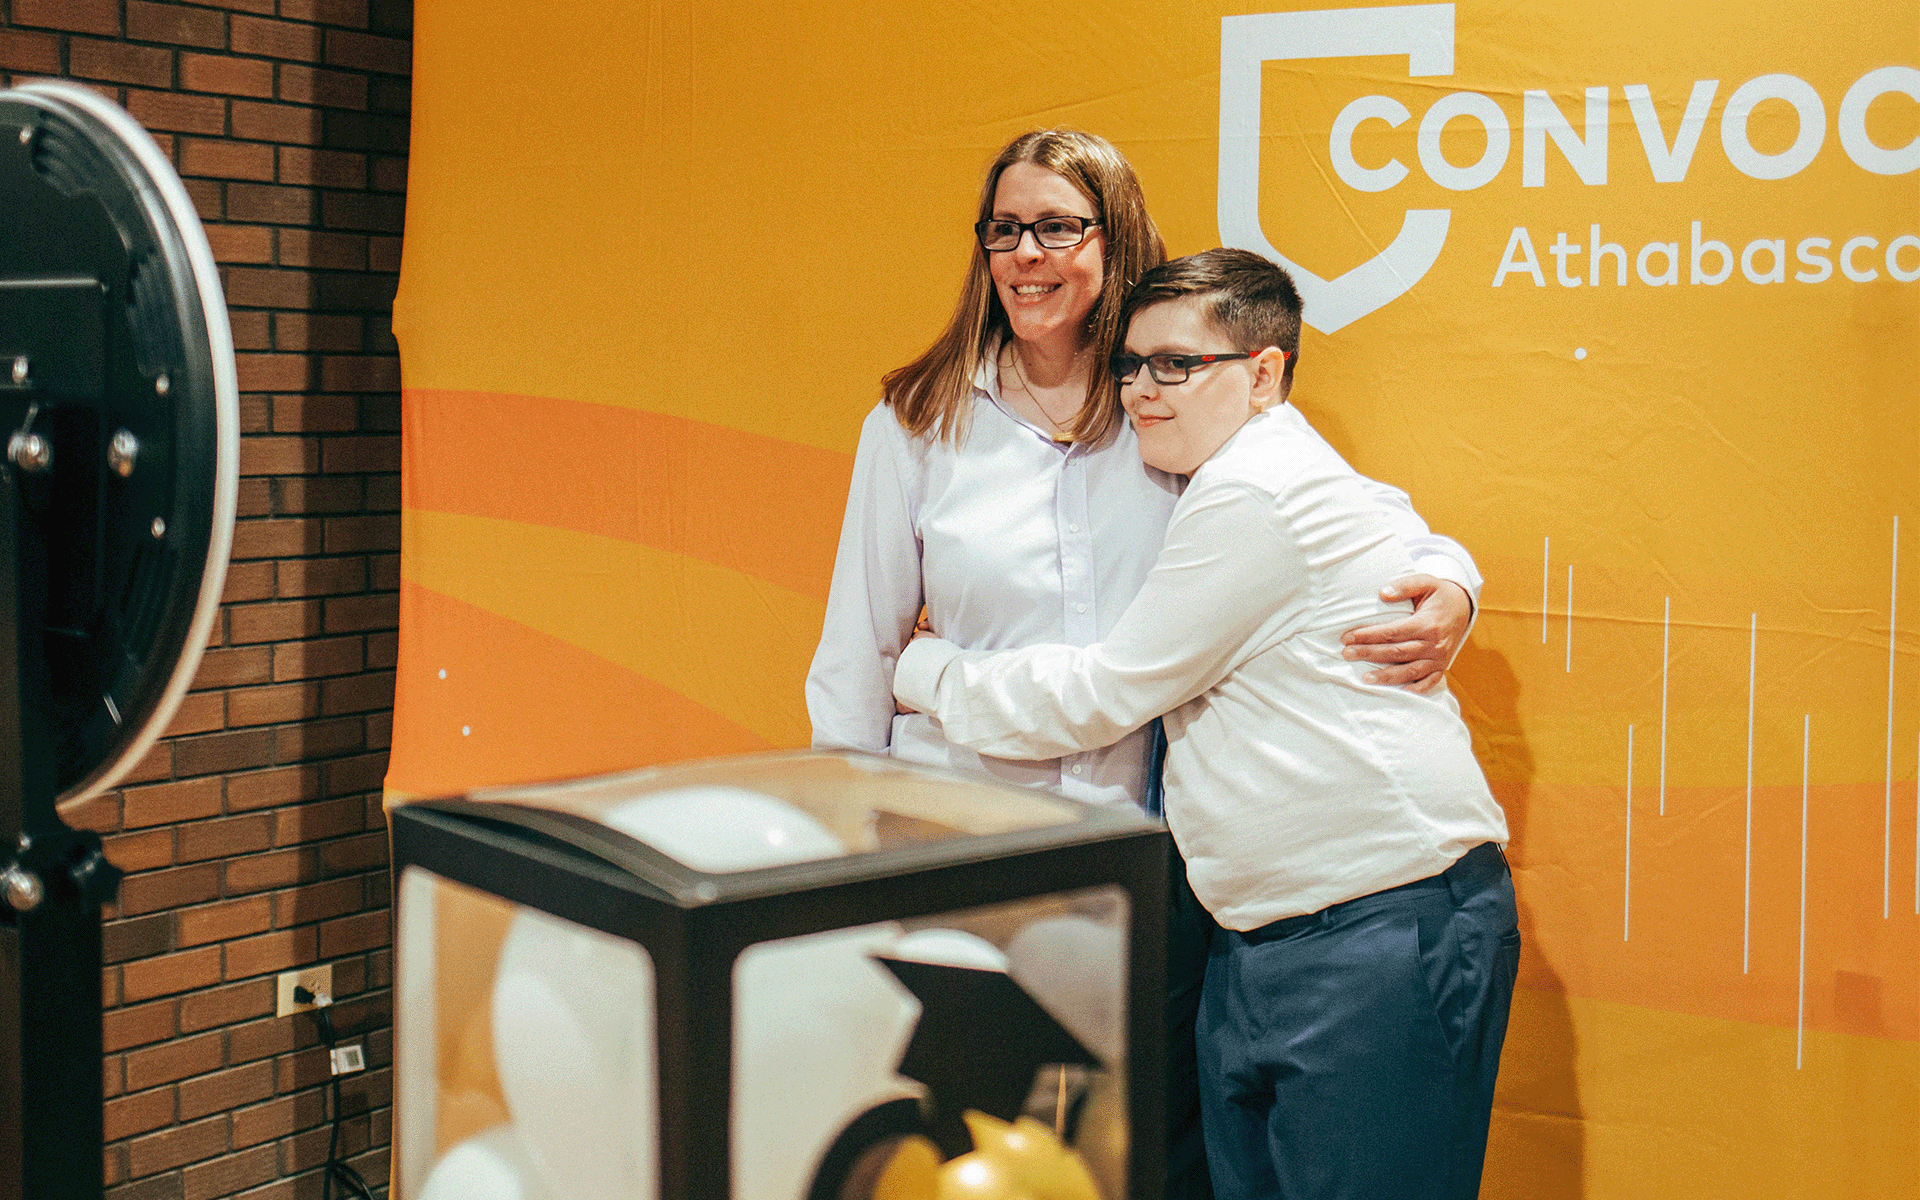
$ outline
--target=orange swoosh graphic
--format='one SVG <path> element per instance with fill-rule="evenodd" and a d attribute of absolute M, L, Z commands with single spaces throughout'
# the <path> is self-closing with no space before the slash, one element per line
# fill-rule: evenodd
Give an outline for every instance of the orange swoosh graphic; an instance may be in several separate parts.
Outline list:
<path fill-rule="evenodd" d="M 407 447 L 403 507 L 509 519 L 637 542 L 757 576 L 802 595 L 825 601 L 851 469 L 852 456 L 685 418 L 554 398 L 411 387 L 403 392 L 403 419 Z"/>
<path fill-rule="evenodd" d="M 1657 817 L 1653 795 L 1636 787 L 1630 887 L 1623 788 L 1537 782 L 1494 786 L 1514 828 L 1513 861 L 1525 939 L 1520 981 L 1526 986 L 1637 1006 L 1793 1029 L 1800 1021 L 1801 795 L 1799 787 L 1755 787 L 1750 918 L 1747 911 L 1744 788 L 1670 788 L 1668 817 Z M 1920 925 L 1907 894 L 1907 910 L 1882 919 L 1878 784 L 1829 784 L 1809 788 L 1806 851 L 1805 1029 L 1910 1041 L 1920 1038 L 1920 984 L 1910 966 L 1920 954 Z"/>
<path fill-rule="evenodd" d="M 740 753 L 770 748 L 765 740 L 667 688 L 564 641 L 406 580 L 401 584 L 401 640 L 394 723 L 406 735 L 395 739 L 386 785 L 394 792 L 445 795 L 487 785 L 595 774 L 676 759 Z"/>

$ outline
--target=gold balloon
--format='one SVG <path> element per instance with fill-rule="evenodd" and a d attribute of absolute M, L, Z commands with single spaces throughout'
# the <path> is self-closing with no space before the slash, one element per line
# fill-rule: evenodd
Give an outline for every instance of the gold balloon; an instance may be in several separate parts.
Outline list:
<path fill-rule="evenodd" d="M 977 1149 L 950 1161 L 940 1167 L 937 1200 L 1101 1200 L 1100 1192 L 1080 1155 L 1061 1143 L 1050 1128 L 1024 1115 L 1011 1124 L 975 1110 L 963 1114 Z"/>
<path fill-rule="evenodd" d="M 1021 1186 L 1003 1163 L 977 1150 L 956 1158 L 943 1165 L 938 1176 L 937 1200 L 1039 1200 L 1031 1191 Z"/>
<path fill-rule="evenodd" d="M 870 1192 L 871 1200 L 929 1200 L 936 1195 L 941 1164 L 939 1152 L 931 1141 L 922 1136 L 910 1136 L 897 1143 L 878 1175 Z"/>

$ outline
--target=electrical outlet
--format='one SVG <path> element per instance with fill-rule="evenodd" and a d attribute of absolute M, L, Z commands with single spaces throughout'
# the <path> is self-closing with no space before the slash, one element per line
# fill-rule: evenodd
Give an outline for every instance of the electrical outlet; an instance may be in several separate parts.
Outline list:
<path fill-rule="evenodd" d="M 295 1012 L 309 1010 L 315 1007 L 312 1003 L 299 1003 L 294 999 L 295 986 L 304 987 L 313 993 L 332 995 L 332 968 L 330 963 L 280 973 L 277 978 L 277 1000 L 276 1017 L 283 1017 Z"/>
<path fill-rule="evenodd" d="M 331 1073 L 336 1076 L 364 1071 L 366 1064 L 363 1047 L 359 1041 L 330 1050 Z"/>

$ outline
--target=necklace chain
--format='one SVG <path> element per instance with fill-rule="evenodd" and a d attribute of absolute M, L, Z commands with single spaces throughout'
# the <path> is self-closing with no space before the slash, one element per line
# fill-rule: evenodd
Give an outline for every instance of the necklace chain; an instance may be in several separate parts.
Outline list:
<path fill-rule="evenodd" d="M 1075 435 L 1067 429 L 1049 413 L 1041 399 L 1027 382 L 1020 367 L 1017 348 L 1008 347 L 1008 358 L 1020 390 L 1026 393 L 1043 418 L 1052 426 L 1055 432 L 1051 436 L 1053 441 L 1063 443 L 1075 441 Z"/>

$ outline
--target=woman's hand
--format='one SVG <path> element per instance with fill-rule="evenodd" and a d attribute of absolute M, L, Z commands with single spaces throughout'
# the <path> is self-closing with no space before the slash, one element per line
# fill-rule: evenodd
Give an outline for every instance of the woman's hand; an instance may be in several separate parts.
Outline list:
<path fill-rule="evenodd" d="M 1400 686 L 1423 695 L 1439 686 L 1472 621 L 1473 609 L 1469 594 L 1460 585 L 1425 573 L 1402 577 L 1380 591 L 1383 601 L 1414 600 L 1415 612 L 1390 622 L 1353 628 L 1343 635 L 1345 659 L 1384 664 L 1367 675 L 1364 682 Z"/>

